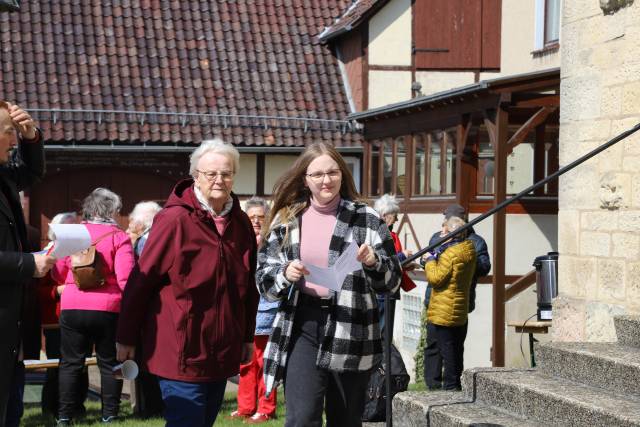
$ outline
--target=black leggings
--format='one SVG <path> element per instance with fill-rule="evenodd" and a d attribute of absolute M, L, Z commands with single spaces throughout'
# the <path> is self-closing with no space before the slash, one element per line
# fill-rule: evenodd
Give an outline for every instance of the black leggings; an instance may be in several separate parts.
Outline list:
<path fill-rule="evenodd" d="M 102 417 L 118 416 L 122 385 L 122 380 L 116 380 L 111 369 L 118 364 L 116 359 L 115 336 L 118 317 L 118 313 L 88 310 L 63 310 L 60 317 L 61 339 L 61 352 L 62 358 L 59 371 L 59 419 L 71 419 L 78 402 L 78 394 L 82 392 L 82 374 L 86 357 L 90 357 L 94 344 L 101 374 Z"/>

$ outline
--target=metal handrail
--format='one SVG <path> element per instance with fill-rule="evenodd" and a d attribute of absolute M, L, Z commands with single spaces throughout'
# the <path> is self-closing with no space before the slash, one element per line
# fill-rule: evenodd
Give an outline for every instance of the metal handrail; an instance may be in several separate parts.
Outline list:
<path fill-rule="evenodd" d="M 463 226 L 436 240 L 435 242 L 420 250 L 411 256 L 406 258 L 402 263 L 403 266 L 413 261 L 452 238 L 465 231 L 509 205 L 560 176 L 569 171 L 603 151 L 636 132 L 640 129 L 640 122 L 633 127 L 611 139 L 606 143 L 598 147 L 567 165 L 561 168 L 554 173 L 523 190 L 512 198 L 505 200 L 485 213 L 467 223 Z"/>

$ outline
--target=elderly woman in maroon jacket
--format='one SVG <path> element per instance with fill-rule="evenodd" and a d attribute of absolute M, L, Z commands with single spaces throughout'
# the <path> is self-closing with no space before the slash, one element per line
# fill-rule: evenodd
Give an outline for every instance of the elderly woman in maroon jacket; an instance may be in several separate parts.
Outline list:
<path fill-rule="evenodd" d="M 161 212 L 156 216 L 138 266 L 132 273 L 124 294 L 117 337 L 118 357 L 121 361 L 134 358 L 136 341 L 141 337 L 142 353 L 139 358 L 149 371 L 158 377 L 164 403 L 166 426 L 212 426 L 223 401 L 226 379 L 238 373 L 240 363 L 247 363 L 252 357 L 255 320 L 259 296 L 255 285 L 256 241 L 250 221 L 240 207 L 238 199 L 231 191 L 239 165 L 239 153 L 234 147 L 219 140 L 204 141 L 191 155 L 190 173 L 193 177 L 177 184 Z"/>

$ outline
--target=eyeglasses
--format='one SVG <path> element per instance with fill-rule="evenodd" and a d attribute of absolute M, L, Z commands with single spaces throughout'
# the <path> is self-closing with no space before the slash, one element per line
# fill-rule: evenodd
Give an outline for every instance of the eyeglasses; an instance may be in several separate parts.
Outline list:
<path fill-rule="evenodd" d="M 249 217 L 252 222 L 256 221 L 259 222 L 263 222 L 265 219 L 265 215 L 252 215 L 254 216 L 249 216 Z"/>
<path fill-rule="evenodd" d="M 308 177 L 313 181 L 316 182 L 321 182 L 323 181 L 325 176 L 328 176 L 331 181 L 335 180 L 341 177 L 341 171 L 338 169 L 334 169 L 336 170 L 332 170 L 325 172 L 315 172 L 305 175 Z"/>
<path fill-rule="evenodd" d="M 204 175 L 204 176 L 209 182 L 213 182 L 215 181 L 217 177 L 219 177 L 224 181 L 229 181 L 233 179 L 234 173 L 235 172 L 227 171 L 204 171 L 196 170 L 197 173 Z"/>

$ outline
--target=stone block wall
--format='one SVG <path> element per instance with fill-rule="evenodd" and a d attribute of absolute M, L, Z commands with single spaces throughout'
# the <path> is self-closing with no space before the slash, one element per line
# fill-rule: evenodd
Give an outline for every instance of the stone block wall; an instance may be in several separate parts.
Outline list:
<path fill-rule="evenodd" d="M 612 315 L 640 313 L 640 131 L 631 137 L 561 177 L 559 189 L 559 243 L 560 259 L 559 296 L 554 308 L 554 341 L 616 341 Z M 616 135 L 640 122 L 640 1 L 615 1 L 615 6 L 608 0 L 564 0 L 561 36 L 561 77 L 560 166 L 567 164 Z"/>

